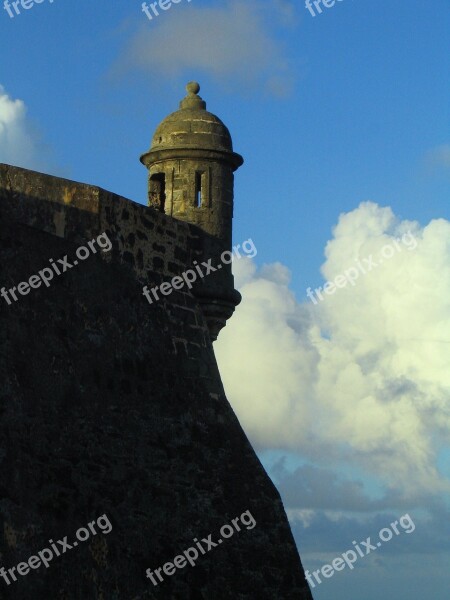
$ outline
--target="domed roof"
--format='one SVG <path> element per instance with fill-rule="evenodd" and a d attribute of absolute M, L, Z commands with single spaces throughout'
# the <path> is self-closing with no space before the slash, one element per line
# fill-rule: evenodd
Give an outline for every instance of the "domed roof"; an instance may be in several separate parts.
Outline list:
<path fill-rule="evenodd" d="M 161 122 L 154 133 L 151 146 L 151 151 L 179 148 L 192 148 L 208 150 L 215 150 L 229 152 L 233 152 L 232 141 L 229 131 L 222 121 L 216 116 L 206 110 L 206 104 L 198 94 L 200 87 L 197 82 L 189 82 L 186 87 L 188 94 L 180 103 L 180 109 L 172 113 Z"/>

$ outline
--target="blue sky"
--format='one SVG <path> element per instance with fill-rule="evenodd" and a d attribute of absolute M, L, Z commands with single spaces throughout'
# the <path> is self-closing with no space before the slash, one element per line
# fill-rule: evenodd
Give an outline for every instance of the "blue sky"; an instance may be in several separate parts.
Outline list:
<path fill-rule="evenodd" d="M 450 334 L 449 215 L 450 159 L 449 47 L 450 17 L 447 0 L 396 2 L 385 0 L 342 0 L 313 18 L 300 0 L 217 1 L 183 0 L 149 22 L 138 0 L 125 2 L 45 0 L 13 18 L 0 9 L 0 160 L 101 186 L 139 202 L 146 202 L 146 171 L 139 161 L 158 123 L 177 107 L 187 81 L 198 80 L 209 110 L 222 118 L 232 133 L 235 148 L 246 160 L 236 175 L 234 241 L 252 238 L 259 251 L 253 263 L 236 265 L 236 278 L 245 300 L 215 345 L 229 399 L 284 498 L 305 566 L 312 570 L 350 547 L 354 538 L 365 538 L 403 513 L 417 514 L 417 530 L 394 541 L 350 571 L 339 573 L 313 590 L 317 599 L 345 600 L 378 599 L 381 590 L 367 591 L 383 580 L 383 597 L 401 600 L 424 596 L 439 600 L 448 600 L 450 548 L 441 531 L 450 532 L 449 495 L 450 430 L 448 361 Z M 374 254 L 410 229 L 421 243 L 417 249 L 406 249 L 380 268 L 315 306 L 306 298 L 306 287 L 314 288 L 344 272 L 358 256 Z M 270 389 L 277 414 L 263 394 Z M 279 365 L 280 381 L 270 365 Z M 272 431 L 261 422 L 269 417 Z"/>

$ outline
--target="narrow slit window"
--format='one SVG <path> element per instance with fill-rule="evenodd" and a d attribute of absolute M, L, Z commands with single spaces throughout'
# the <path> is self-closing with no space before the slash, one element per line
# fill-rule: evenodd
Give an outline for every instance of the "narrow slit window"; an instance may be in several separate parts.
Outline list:
<path fill-rule="evenodd" d="M 150 178 L 149 201 L 149 205 L 163 212 L 164 212 L 164 208 L 166 196 L 165 191 L 165 173 L 155 173 Z"/>
<path fill-rule="evenodd" d="M 202 195 L 203 191 L 202 188 L 203 178 L 203 174 L 200 172 L 196 172 L 195 175 L 195 207 L 201 207 L 202 205 Z"/>

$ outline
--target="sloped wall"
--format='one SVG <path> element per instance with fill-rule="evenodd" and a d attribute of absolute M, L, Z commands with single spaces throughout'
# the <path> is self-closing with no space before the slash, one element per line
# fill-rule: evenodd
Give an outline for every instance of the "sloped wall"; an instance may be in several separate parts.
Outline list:
<path fill-rule="evenodd" d="M 100 533 L 40 567 L 8 584 L 0 577 L 0 600 L 96 599 L 266 600 L 311 599 L 279 495 L 259 463 L 225 396 L 205 321 L 195 298 L 185 288 L 150 306 L 142 294 L 142 279 L 158 281 L 185 265 L 196 248 L 195 228 L 115 196 L 111 201 L 95 204 L 95 188 L 73 183 L 71 201 L 57 201 L 64 197 L 61 180 L 4 167 L 0 179 L 0 285 L 8 289 L 46 267 L 50 258 L 74 257 L 77 247 L 107 229 L 114 245 L 110 253 L 98 253 L 58 277 L 9 305 L 0 297 L 0 565 L 7 570 L 49 546 L 49 540 L 75 539 L 75 531 L 105 514 L 113 526 L 107 535 Z M 257 522 L 253 529 L 244 529 L 200 557 L 194 567 L 187 565 L 155 586 L 146 575 L 146 569 L 157 569 L 211 533 L 216 540 L 220 528 L 248 510 Z M 136 259 L 142 249 L 142 264 Z M 120 224 L 112 217 L 120 213 Z"/>

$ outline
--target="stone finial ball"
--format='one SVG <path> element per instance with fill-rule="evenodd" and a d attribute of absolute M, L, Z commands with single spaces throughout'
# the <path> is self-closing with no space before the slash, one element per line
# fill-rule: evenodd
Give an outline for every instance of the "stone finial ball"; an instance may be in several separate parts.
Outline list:
<path fill-rule="evenodd" d="M 200 86 L 197 82 L 193 81 L 191 81 L 186 85 L 186 89 L 188 93 L 194 94 L 198 94 L 198 93 L 200 90 Z"/>

